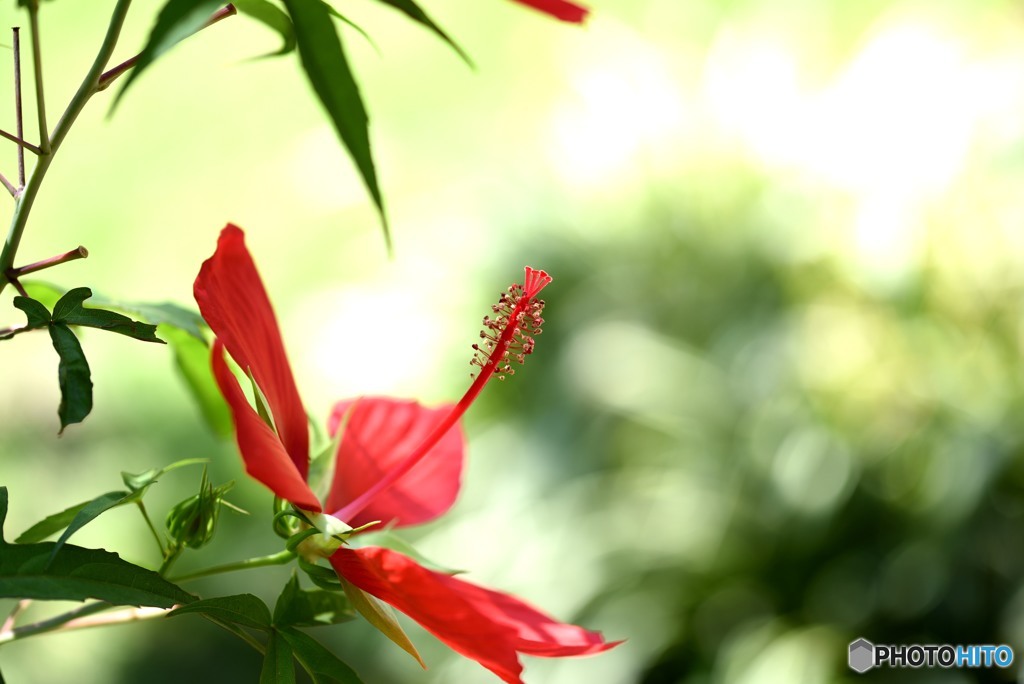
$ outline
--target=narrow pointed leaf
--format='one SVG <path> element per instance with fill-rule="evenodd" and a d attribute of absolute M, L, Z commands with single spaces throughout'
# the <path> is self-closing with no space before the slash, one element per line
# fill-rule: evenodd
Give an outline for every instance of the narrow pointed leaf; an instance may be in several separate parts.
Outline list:
<path fill-rule="evenodd" d="M 53 563 L 48 563 L 54 543 L 12 544 L 5 541 L 3 531 L 8 509 L 8 489 L 0 486 L 0 598 L 24 598 L 44 600 L 66 600 L 79 601 L 92 598 L 118 605 L 152 606 L 166 608 L 195 601 L 195 597 L 151 571 L 124 561 L 116 554 L 97 549 L 89 549 L 66 544 Z"/>
<path fill-rule="evenodd" d="M 119 313 L 107 310 L 83 307 L 83 302 L 92 296 L 91 289 L 84 287 L 71 289 L 54 306 L 53 321 L 73 325 L 91 327 L 118 333 L 144 341 L 161 343 L 165 343 L 155 336 L 156 326 L 136 321 Z"/>
<path fill-rule="evenodd" d="M 395 614 L 391 607 L 341 577 L 341 583 L 353 607 L 371 624 L 397 645 L 411 655 L 422 667 L 426 668 L 425 664 L 412 642 L 397 621 Z"/>
<path fill-rule="evenodd" d="M 55 323 L 49 326 L 49 331 L 53 345 L 60 358 L 58 374 L 61 397 L 58 412 L 61 424 L 61 434 L 68 425 L 81 422 L 90 413 L 92 406 L 92 385 L 90 369 L 78 340 L 70 329 L 64 323 Z"/>
<path fill-rule="evenodd" d="M 191 458 L 189 459 L 182 459 L 162 468 L 149 470 L 139 474 L 134 474 L 122 471 L 122 479 L 126 486 L 135 491 L 146 488 L 153 484 L 164 474 L 169 471 L 182 467 L 193 465 L 207 464 L 210 459 L 198 458 Z"/>
<path fill-rule="evenodd" d="M 171 616 L 193 613 L 203 614 L 219 620 L 243 626 L 266 631 L 271 629 L 271 616 L 268 608 L 259 598 L 250 594 L 240 594 L 199 600 L 181 607 L 169 614 Z"/>
<path fill-rule="evenodd" d="M 20 296 L 16 296 L 13 301 L 14 306 L 26 314 L 28 328 L 32 329 L 44 327 L 49 324 L 51 318 L 51 314 L 43 304 L 33 299 Z"/>
<path fill-rule="evenodd" d="M 151 64 L 184 38 L 199 30 L 217 8 L 224 4 L 223 0 L 169 0 L 162 8 L 139 58 L 116 97 L 113 106 L 116 106 L 129 87 Z"/>
<path fill-rule="evenodd" d="M 276 630 L 271 632 L 270 637 L 267 643 L 263 666 L 260 675 L 259 684 L 293 684 L 295 680 L 295 674 L 292 651 L 290 644 Z"/>
<path fill-rule="evenodd" d="M 56 533 L 66 528 L 78 513 L 91 502 L 86 501 L 54 514 L 37 523 L 24 532 L 14 542 L 18 544 L 26 544 L 39 542 Z"/>
<path fill-rule="evenodd" d="M 332 21 L 330 8 L 321 0 L 283 0 L 294 24 L 299 54 L 303 68 L 315 92 L 327 111 L 342 142 L 349 152 L 380 214 L 386 240 L 390 248 L 390 235 L 383 202 L 379 187 L 369 139 L 368 118 L 360 93 L 344 52 L 341 39 Z"/>
<path fill-rule="evenodd" d="M 51 555 L 51 562 L 70 536 L 100 515 L 106 511 L 127 502 L 130 493 L 126 491 L 113 491 L 99 496 L 86 504 L 74 517 L 67 528 L 54 545 Z"/>
<path fill-rule="evenodd" d="M 309 674 L 315 684 L 364 684 L 354 670 L 314 639 L 301 631 L 291 628 L 279 629 L 279 634 L 289 643 L 295 656 L 303 667 Z"/>
<path fill-rule="evenodd" d="M 473 63 L 466 52 L 443 30 L 433 21 L 419 5 L 412 0 L 380 0 L 384 3 L 400 11 L 414 21 L 424 26 L 433 32 L 451 47 L 469 66 L 473 68 Z"/>
<path fill-rule="evenodd" d="M 344 593 L 336 591 L 314 590 L 304 590 L 300 588 L 297 575 L 294 573 L 279 597 L 275 606 L 273 621 L 276 627 L 297 626 L 315 626 L 341 623 L 353 619 L 355 615 L 355 611 Z"/>
<path fill-rule="evenodd" d="M 234 0 L 233 4 L 241 13 L 253 18 L 278 33 L 284 43 L 278 51 L 271 53 L 265 56 L 276 56 L 286 54 L 295 50 L 296 42 L 294 28 L 288 15 L 276 6 L 266 0 Z"/>

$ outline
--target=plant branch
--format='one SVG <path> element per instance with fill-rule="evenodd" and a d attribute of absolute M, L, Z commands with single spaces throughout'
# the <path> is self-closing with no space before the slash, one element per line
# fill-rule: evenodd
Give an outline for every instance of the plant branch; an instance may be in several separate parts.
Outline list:
<path fill-rule="evenodd" d="M 15 89 L 16 129 L 18 139 L 24 140 L 24 131 L 21 76 L 20 41 L 20 30 L 17 26 L 13 28 L 14 73 Z M 18 189 L 24 188 L 25 184 L 24 146 L 18 145 Z"/>
<path fill-rule="evenodd" d="M 118 78 L 130 69 L 135 66 L 141 56 L 137 54 L 114 67 L 102 74 L 96 90 L 101 91 L 107 88 Z M 233 4 L 228 4 L 213 14 L 198 30 L 202 30 L 226 18 L 238 14 L 236 9 Z"/>
<path fill-rule="evenodd" d="M 286 550 L 276 554 L 248 559 L 236 562 L 213 567 L 177 576 L 169 580 L 175 583 L 196 579 L 207 576 L 251 568 L 286 564 L 296 557 L 295 553 Z"/>
<path fill-rule="evenodd" d="M 163 616 L 175 608 L 166 609 L 151 607 L 129 607 L 107 615 L 88 617 L 114 607 L 110 604 L 101 601 L 82 606 L 76 609 L 45 620 L 20 627 L 10 627 L 6 624 L 0 632 L 0 644 L 47 632 L 58 631 L 66 631 L 145 620 Z"/>
<path fill-rule="evenodd" d="M 37 155 L 41 155 L 42 153 L 39 147 L 33 144 L 28 142 L 21 138 L 2 129 L 0 129 L 0 136 L 7 139 L 32 152 Z"/>
<path fill-rule="evenodd" d="M 49 268 L 53 266 L 88 257 L 88 251 L 84 246 L 80 246 L 68 252 L 20 267 L 9 268 L 6 273 L 8 280 L 12 282 L 21 276 Z"/>
<path fill-rule="evenodd" d="M 50 153 L 49 131 L 46 119 L 42 69 L 42 59 L 40 41 L 39 16 L 39 0 L 29 0 L 27 4 L 32 38 L 33 60 L 36 94 L 36 98 L 41 152 L 44 156 Z M 24 136 L 19 134 L 22 139 Z"/>
<path fill-rule="evenodd" d="M 42 148 L 42 154 L 16 204 L 7 238 L 3 250 L 0 254 L 0 273 L 5 274 L 12 266 L 33 204 L 46 173 L 52 160 L 71 127 L 89 100 L 97 91 L 98 80 L 113 52 L 132 0 L 117 0 L 104 39 L 92 65 L 55 128 L 51 139 L 41 138 L 47 147 Z M 0 281 L 0 293 L 9 280 L 5 278 Z M 36 2 L 30 2 L 30 9 L 35 6 Z"/>
<path fill-rule="evenodd" d="M 0 172 L 0 181 L 3 185 L 9 192 L 11 196 L 16 198 L 18 195 L 19 188 L 17 188 Z"/>

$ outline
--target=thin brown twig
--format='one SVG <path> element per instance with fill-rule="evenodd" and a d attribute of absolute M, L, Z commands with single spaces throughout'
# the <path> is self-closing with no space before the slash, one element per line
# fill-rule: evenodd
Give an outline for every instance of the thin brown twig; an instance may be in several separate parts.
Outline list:
<path fill-rule="evenodd" d="M 135 55 L 105 72 L 100 77 L 96 89 L 97 91 L 101 91 L 107 88 L 118 78 L 130 69 L 135 66 L 141 55 Z M 225 6 L 210 16 L 210 17 L 198 30 L 203 30 L 226 18 L 237 14 L 237 10 L 232 3 Z"/>
<path fill-rule="evenodd" d="M 0 181 L 13 197 L 17 197 L 19 193 L 20 189 L 15 187 L 1 172 L 0 174 Z"/>
<path fill-rule="evenodd" d="M 79 259 L 88 257 L 88 251 L 84 246 L 80 246 L 65 253 L 23 266 L 19 267 L 13 267 L 7 271 L 6 275 L 10 278 L 16 278 L 64 263 Z"/>
<path fill-rule="evenodd" d="M 21 65 L 20 52 L 20 27 L 13 27 L 14 75 L 15 92 L 16 124 L 17 136 L 20 140 L 24 140 L 24 128 L 22 98 Z M 19 145 L 18 150 L 18 189 L 24 188 L 26 183 L 25 170 L 24 147 Z"/>
<path fill-rule="evenodd" d="M 1 129 L 0 130 L 0 136 L 9 140 L 17 144 L 21 147 L 30 151 L 37 155 L 41 155 L 42 151 L 39 147 L 15 135 Z"/>

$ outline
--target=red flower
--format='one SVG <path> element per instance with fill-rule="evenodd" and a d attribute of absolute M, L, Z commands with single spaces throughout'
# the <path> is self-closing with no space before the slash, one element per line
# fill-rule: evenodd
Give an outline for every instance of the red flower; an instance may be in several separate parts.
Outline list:
<path fill-rule="evenodd" d="M 574 23 L 582 23 L 589 14 L 589 9 L 574 3 L 567 0 L 514 0 L 514 1 L 541 11 L 561 20 Z"/>
<path fill-rule="evenodd" d="M 193 289 L 202 314 L 216 335 L 212 357 L 213 373 L 233 415 L 238 445 L 248 473 L 296 507 L 316 514 L 325 510 L 354 528 L 377 519 L 400 527 L 429 521 L 449 510 L 458 493 L 464 449 L 458 421 L 491 376 L 514 373 L 509 360 L 522 361 L 533 349 L 533 335 L 540 333 L 542 302 L 535 297 L 552 279 L 544 272 L 527 268 L 524 285 L 512 285 L 486 319 L 474 362 L 481 370 L 459 404 L 429 410 L 414 402 L 380 398 L 363 398 L 336 404 L 329 425 L 332 434 L 345 422 L 331 489 L 322 506 L 306 482 L 308 471 L 308 439 L 306 414 L 300 400 L 271 305 L 239 228 L 230 224 L 222 231 L 215 254 L 203 264 Z M 342 579 L 402 611 L 456 651 L 475 660 L 511 684 L 521 684 L 518 654 L 554 657 L 596 653 L 614 647 L 595 632 L 559 622 L 518 599 L 424 567 L 404 555 L 382 548 L 368 547 L 352 549 L 341 547 L 328 559 Z M 224 357 L 225 350 L 250 374 L 264 396 L 275 428 L 270 428 L 249 403 Z"/>

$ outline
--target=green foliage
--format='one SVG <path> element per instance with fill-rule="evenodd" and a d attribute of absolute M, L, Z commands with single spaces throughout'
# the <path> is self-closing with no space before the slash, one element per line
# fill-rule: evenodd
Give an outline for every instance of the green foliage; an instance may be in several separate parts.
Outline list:
<path fill-rule="evenodd" d="M 22 296 L 16 296 L 13 301 L 14 306 L 25 313 L 27 318 L 27 329 L 35 329 L 43 327 L 49 324 L 51 317 L 50 312 L 41 303 Z"/>
<path fill-rule="evenodd" d="M 340 37 L 331 18 L 331 8 L 321 0 L 283 0 L 293 21 L 298 49 L 303 68 L 316 94 L 327 111 L 342 142 L 350 154 L 380 214 L 386 239 L 390 246 L 390 234 L 371 150 L 368 127 L 369 122 L 359 89 L 348 63 Z"/>
<path fill-rule="evenodd" d="M 414 21 L 424 26 L 433 32 L 451 47 L 468 65 L 473 66 L 472 62 L 467 53 L 439 26 L 433 21 L 419 5 L 412 0 L 379 0 L 382 2 L 398 10 Z"/>
<path fill-rule="evenodd" d="M 275 606 L 273 620 L 275 625 L 281 627 L 305 627 L 335 624 L 354 619 L 355 613 L 345 594 L 341 592 L 318 589 L 314 590 L 304 590 L 300 588 L 297 573 L 293 574 L 279 597 Z"/>
<path fill-rule="evenodd" d="M 258 630 L 269 631 L 272 625 L 270 612 L 266 605 L 258 598 L 250 594 L 239 594 L 198 600 L 172 611 L 169 615 L 174 616 L 191 613 L 199 614 L 220 621 Z"/>
<path fill-rule="evenodd" d="M 114 491 L 99 496 L 88 502 L 75 514 L 67 528 L 54 545 L 51 555 L 51 561 L 71 536 L 77 531 L 106 511 L 130 501 L 134 494 L 124 491 Z"/>
<path fill-rule="evenodd" d="M 277 630 L 272 630 L 266 646 L 265 657 L 258 684 L 293 684 L 295 680 L 295 673 L 291 646 L 281 635 Z"/>
<path fill-rule="evenodd" d="M 308 635 L 296 629 L 286 627 L 279 630 L 278 634 L 290 645 L 295 657 L 309 674 L 315 684 L 362 684 L 362 681 L 354 670 L 314 639 Z"/>
<path fill-rule="evenodd" d="M 160 333 L 168 342 L 173 352 L 175 365 L 200 410 L 206 424 L 214 433 L 222 437 L 229 437 L 233 432 L 233 424 L 228 406 L 217 386 L 211 370 L 209 346 L 202 339 L 198 339 L 184 330 L 167 325 L 160 326 Z"/>
<path fill-rule="evenodd" d="M 163 608 L 192 602 L 195 598 L 153 572 L 122 560 L 116 553 L 65 544 L 53 558 L 55 543 L 13 544 L 4 541 L 3 528 L 8 508 L 8 492 L 6 487 L 0 487 L 0 597 L 79 601 L 91 598 L 117 605 L 153 606 Z"/>
<path fill-rule="evenodd" d="M 62 323 L 53 323 L 48 326 L 53 345 L 59 357 L 58 376 L 61 398 L 58 408 L 58 414 L 61 425 L 61 434 L 68 425 L 81 422 L 91 411 L 93 401 L 92 390 L 91 372 L 80 344 L 68 326 Z"/>
<path fill-rule="evenodd" d="M 200 29 L 209 18 L 212 12 L 225 3 L 220 0 L 169 0 L 162 8 L 148 39 L 135 65 L 115 99 L 114 106 L 118 103 L 132 84 L 160 57 L 180 41 Z"/>
<path fill-rule="evenodd" d="M 165 343 L 155 336 L 156 326 L 136 321 L 116 312 L 101 309 L 85 308 L 82 303 L 93 295 L 88 287 L 79 287 L 69 291 L 54 305 L 52 321 L 61 323 L 96 328 L 118 333 L 144 341 L 160 343 Z"/>
<path fill-rule="evenodd" d="M 242 13 L 262 23 L 279 34 L 283 42 L 282 47 L 277 51 L 266 56 L 274 56 L 286 54 L 293 51 L 296 46 L 295 32 L 291 20 L 288 15 L 275 5 L 265 0 L 235 0 L 232 4 Z"/>

